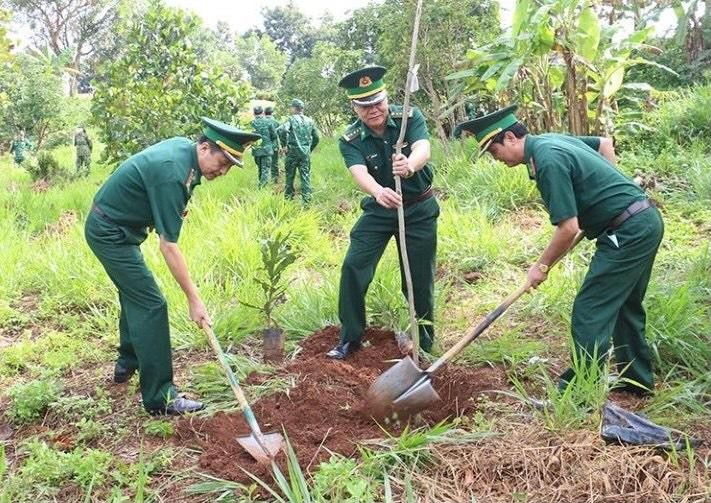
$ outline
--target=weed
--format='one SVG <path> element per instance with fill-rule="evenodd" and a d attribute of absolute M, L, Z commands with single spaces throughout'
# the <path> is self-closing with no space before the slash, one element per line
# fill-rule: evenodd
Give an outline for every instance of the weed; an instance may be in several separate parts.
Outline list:
<path fill-rule="evenodd" d="M 175 430 L 173 425 L 170 421 L 154 420 L 150 420 L 144 423 L 144 429 L 145 433 L 149 435 L 154 436 L 161 438 L 167 438 L 173 435 Z"/>
<path fill-rule="evenodd" d="M 35 380 L 25 383 L 18 383 L 11 387 L 8 393 L 10 400 L 10 406 L 7 412 L 8 417 L 14 422 L 19 424 L 31 422 L 41 417 L 53 402 L 59 397 L 61 386 L 56 380 L 47 378 Z"/>

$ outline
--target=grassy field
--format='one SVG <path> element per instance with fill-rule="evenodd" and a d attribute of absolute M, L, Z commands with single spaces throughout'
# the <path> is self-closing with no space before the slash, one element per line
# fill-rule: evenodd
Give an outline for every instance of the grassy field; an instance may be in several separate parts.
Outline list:
<path fill-rule="evenodd" d="M 83 222 L 94 193 L 111 170 L 94 162 L 91 176 L 38 191 L 27 174 L 4 155 L 0 163 L 0 502 L 75 501 L 257 501 L 255 489 L 209 478 L 194 469 L 196 451 L 172 443 L 173 422 L 152 418 L 141 411 L 135 380 L 126 388 L 109 383 L 117 340 L 116 291 L 83 240 Z M 506 482 L 505 467 L 512 470 L 508 501 L 559 501 L 546 491 L 565 483 L 569 501 L 707 501 L 711 496 L 711 455 L 707 449 L 667 452 L 602 447 L 596 433 L 600 417 L 580 403 L 602 404 L 607 385 L 591 383 L 582 389 L 583 398 L 557 395 L 553 378 L 568 365 L 569 313 L 595 244 L 586 241 L 558 266 L 539 290 L 522 298 L 499 322 L 462 354 L 458 362 L 473 366 L 498 365 L 505 369 L 514 394 L 553 398 L 555 407 L 543 415 L 526 406 L 500 402 L 496 393 L 482 397 L 478 415 L 388 440 L 388 449 L 368 447 L 360 460 L 335 457 L 305 480 L 313 501 L 461 501 L 487 497 L 472 480 L 490 489 Z M 233 347 L 234 366 L 242 376 L 259 367 L 259 314 L 237 301 L 257 302 L 260 290 L 255 274 L 261 264 L 259 242 L 279 231 L 290 231 L 298 259 L 288 271 L 288 299 L 276 309 L 276 320 L 286 331 L 292 351 L 301 338 L 337 322 L 337 296 L 340 264 L 348 244 L 348 232 L 359 215 L 359 194 L 339 156 L 336 141 L 326 139 L 313 157 L 314 204 L 307 210 L 271 189 L 258 190 L 254 164 L 197 188 L 179 241 L 224 345 Z M 666 230 L 647 295 L 648 331 L 657 369 L 657 394 L 637 405 L 654 421 L 711 439 L 711 139 L 678 131 L 695 118 L 686 113 L 711 96 L 707 87 L 694 95 L 675 94 L 646 120 L 657 128 L 656 136 L 626 139 L 619 152 L 621 169 L 640 180 L 662 209 Z M 472 144 L 435 145 L 436 188 L 440 204 L 437 292 L 437 352 L 448 348 L 470 327 L 524 281 L 526 268 L 539 254 L 553 231 L 524 167 L 510 169 L 485 157 L 472 163 Z M 226 384 L 201 332 L 188 319 L 185 299 L 163 262 L 153 235 L 142 248 L 169 303 L 177 385 L 209 402 L 206 414 L 235 407 Z M 405 329 L 408 310 L 401 294 L 395 246 L 391 245 L 382 260 L 368 298 L 369 320 L 374 325 Z M 603 499 L 604 495 L 624 494 L 618 480 L 640 481 L 635 462 L 647 473 L 659 473 L 651 490 L 658 499 Z M 574 474 L 551 480 L 552 457 L 559 464 L 598 463 L 599 479 L 573 483 Z M 254 396 L 290 385 L 281 379 L 247 391 Z M 62 147 L 54 151 L 63 166 L 73 166 L 72 148 Z M 311 501 L 293 495 L 285 501 Z"/>

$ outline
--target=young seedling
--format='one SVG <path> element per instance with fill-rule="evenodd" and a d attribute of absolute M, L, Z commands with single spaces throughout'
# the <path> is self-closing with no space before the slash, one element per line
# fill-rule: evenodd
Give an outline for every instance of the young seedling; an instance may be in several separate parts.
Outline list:
<path fill-rule="evenodd" d="M 256 280 L 263 290 L 263 301 L 260 306 L 243 301 L 239 301 L 245 306 L 256 309 L 263 315 L 266 325 L 262 333 L 264 344 L 264 361 L 277 362 L 283 358 L 283 349 L 284 345 L 283 332 L 276 324 L 273 315 L 275 307 L 284 300 L 286 285 L 283 279 L 283 274 L 290 265 L 295 262 L 297 256 L 289 243 L 290 233 L 283 234 L 279 232 L 272 237 L 262 241 L 261 246 L 262 266 L 259 271 L 261 277 L 257 277 Z"/>

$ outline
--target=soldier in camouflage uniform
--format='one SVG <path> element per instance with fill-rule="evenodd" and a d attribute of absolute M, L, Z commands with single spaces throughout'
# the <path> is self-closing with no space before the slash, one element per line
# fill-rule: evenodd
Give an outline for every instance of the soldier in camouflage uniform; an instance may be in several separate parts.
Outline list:
<path fill-rule="evenodd" d="M 285 199 L 294 199 L 294 181 L 297 169 L 300 174 L 302 199 L 306 206 L 311 200 L 310 163 L 310 154 L 319 142 L 319 134 L 312 119 L 303 114 L 304 103 L 298 99 L 293 99 L 290 104 L 291 115 L 279 128 L 278 133 L 282 148 L 286 148 L 285 166 L 286 178 Z"/>
<path fill-rule="evenodd" d="M 269 180 L 269 175 L 272 165 L 272 156 L 274 148 L 274 144 L 277 140 L 276 128 L 263 116 L 263 110 L 261 106 L 255 106 L 253 112 L 255 117 L 251 123 L 252 128 L 255 133 L 260 135 L 262 139 L 260 146 L 253 149 L 252 153 L 258 169 L 259 188 L 265 187 Z M 276 182 L 275 177 L 272 181 Z"/>
<path fill-rule="evenodd" d="M 32 148 L 31 142 L 26 138 L 24 129 L 19 131 L 18 137 L 13 140 L 10 147 L 10 153 L 14 155 L 14 160 L 15 164 L 19 166 L 25 161 L 27 157 L 27 152 Z"/>
<path fill-rule="evenodd" d="M 271 171 L 272 180 L 275 184 L 278 182 L 279 170 L 279 147 L 278 134 L 277 139 L 274 143 L 273 147 Z M 264 110 L 265 118 L 269 123 L 273 125 L 275 132 L 280 127 L 280 123 L 277 119 L 273 117 L 273 107 L 267 106 Z"/>
<path fill-rule="evenodd" d="M 74 144 L 76 148 L 76 160 L 75 167 L 77 176 L 86 176 L 90 173 L 91 156 L 93 145 L 84 128 L 80 126 L 77 129 L 74 139 Z"/>

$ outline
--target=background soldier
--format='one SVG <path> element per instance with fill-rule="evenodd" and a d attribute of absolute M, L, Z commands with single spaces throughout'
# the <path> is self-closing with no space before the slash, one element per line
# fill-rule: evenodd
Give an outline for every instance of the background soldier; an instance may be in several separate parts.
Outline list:
<path fill-rule="evenodd" d="M 20 130 L 17 137 L 13 140 L 10 146 L 10 153 L 14 155 L 14 161 L 16 165 L 20 166 L 26 159 L 29 151 L 32 147 L 31 143 L 28 138 L 26 138 L 24 130 Z"/>
<path fill-rule="evenodd" d="M 362 202 L 363 213 L 352 229 L 350 243 L 342 268 L 339 292 L 339 318 L 342 325 L 339 344 L 326 354 L 329 358 L 342 359 L 361 347 L 361 340 L 366 321 L 365 297 L 379 261 L 389 241 L 398 234 L 398 207 L 404 205 L 406 240 L 414 290 L 414 302 L 417 318 L 425 321 L 419 328 L 420 345 L 424 351 L 431 351 L 434 337 L 434 281 L 437 235 L 437 221 L 440 211 L 431 187 L 433 172 L 429 163 L 430 155 L 429 135 L 423 114 L 414 106 L 409 112 L 403 153 L 396 157 L 394 148 L 397 142 L 403 117 L 403 107 L 388 104 L 383 77 L 387 69 L 379 66 L 372 66 L 350 73 L 339 82 L 339 86 L 346 89 L 358 119 L 348 127 L 339 142 L 340 152 L 354 179 L 361 189 L 369 195 Z M 402 198 L 395 190 L 395 175 L 402 177 Z M 401 270 L 402 292 L 407 295 L 405 280 Z"/>
<path fill-rule="evenodd" d="M 258 135 L 242 131 L 221 122 L 203 118 L 204 133 L 197 143 L 181 136 L 165 140 L 134 155 L 122 163 L 97 192 L 85 224 L 86 240 L 119 291 L 120 308 L 118 357 L 114 371 L 114 382 L 125 383 L 135 372 L 139 372 L 141 394 L 144 407 L 150 414 L 182 414 L 203 409 L 202 403 L 179 396 L 173 382 L 170 332 L 167 303 L 151 273 L 146 266 L 140 247 L 147 237 L 149 227 L 153 227 L 159 236 L 160 250 L 173 276 L 188 299 L 190 318 L 199 326 L 212 323 L 206 308 L 189 274 L 185 260 L 177 244 L 187 204 L 195 188 L 203 179 L 212 180 L 227 173 L 234 164 L 242 166 L 242 154 L 247 145 L 259 139 Z"/>
<path fill-rule="evenodd" d="M 489 151 L 494 158 L 511 166 L 527 164 L 530 178 L 535 181 L 556 232 L 539 259 L 529 268 L 527 284 L 534 288 L 547 279 L 548 268 L 568 250 L 579 230 L 583 230 L 587 239 L 596 239 L 596 247 L 587 273 L 573 304 L 571 330 L 579 362 L 588 365 L 602 364 L 613 341 L 617 366 L 621 376 L 625 378 L 623 389 L 638 394 L 650 393 L 654 387 L 652 356 L 645 337 L 646 314 L 642 304 L 657 251 L 663 235 L 663 223 L 660 213 L 647 198 L 643 190 L 614 167 L 615 155 L 611 138 L 575 137 L 558 134 L 531 135 L 515 116 L 516 106 L 511 106 L 485 116 L 463 123 L 461 128 L 474 134 L 482 151 Z M 577 377 L 572 366 L 561 375 L 559 387 L 564 390 Z"/>
<path fill-rule="evenodd" d="M 286 178 L 285 199 L 294 199 L 294 181 L 297 169 L 300 175 L 301 185 L 301 191 L 303 202 L 306 206 L 310 201 L 312 191 L 310 177 L 311 160 L 310 155 L 319 142 L 319 134 L 313 120 L 303 114 L 304 104 L 300 99 L 293 99 L 290 103 L 290 115 L 278 130 L 281 146 L 286 149 L 285 166 Z"/>
<path fill-rule="evenodd" d="M 76 161 L 75 168 L 77 176 L 86 176 L 90 173 L 91 157 L 93 147 L 92 143 L 85 130 L 82 126 L 79 126 L 76 131 L 74 138 L 74 144 L 76 148 Z"/>
<path fill-rule="evenodd" d="M 276 183 L 278 182 L 279 172 L 279 140 L 277 134 L 277 139 L 273 143 L 273 147 L 271 173 L 273 182 Z M 273 115 L 273 106 L 267 106 L 264 110 L 265 118 L 274 128 L 276 132 L 280 126 L 279 122 Z"/>
<path fill-rule="evenodd" d="M 258 169 L 258 179 L 260 188 L 264 187 L 268 183 L 270 170 L 272 169 L 272 156 L 277 137 L 276 130 L 271 122 L 266 119 L 263 115 L 263 110 L 261 106 L 257 106 L 253 108 L 254 118 L 251 123 L 254 132 L 262 137 L 261 145 L 253 149 L 252 154 Z M 272 182 L 277 182 L 274 176 Z"/>

